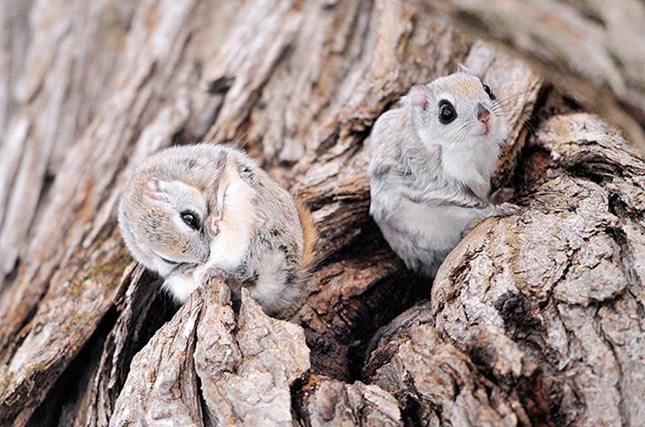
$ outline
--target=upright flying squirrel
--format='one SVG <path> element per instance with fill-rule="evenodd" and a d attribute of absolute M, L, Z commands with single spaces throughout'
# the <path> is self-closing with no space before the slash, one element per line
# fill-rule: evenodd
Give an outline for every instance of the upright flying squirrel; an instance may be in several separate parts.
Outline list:
<path fill-rule="evenodd" d="M 493 92 L 474 75 L 461 66 L 459 72 L 435 80 L 428 84 L 414 86 L 402 100 L 400 107 L 386 112 L 379 117 L 371 133 L 370 162 L 368 171 L 371 185 L 371 201 L 370 212 L 391 248 L 405 263 L 408 268 L 424 276 L 432 277 L 445 256 L 460 240 L 464 231 L 475 221 L 490 216 L 508 215 L 517 212 L 517 206 L 507 203 L 495 206 L 489 201 L 490 181 L 498 159 L 500 147 L 508 136 L 507 123 Z"/>
<path fill-rule="evenodd" d="M 233 287 L 234 295 L 239 295 L 239 286 L 248 286 L 251 295 L 268 314 L 280 314 L 292 306 L 302 293 L 308 269 L 312 261 L 316 234 L 308 212 L 298 203 L 246 154 L 234 148 L 209 144 L 199 144 L 165 149 L 145 160 L 135 171 L 126 188 L 119 205 L 118 219 L 124 241 L 136 260 L 165 279 L 164 286 L 179 302 L 185 301 L 191 292 L 212 276 L 225 277 Z"/>

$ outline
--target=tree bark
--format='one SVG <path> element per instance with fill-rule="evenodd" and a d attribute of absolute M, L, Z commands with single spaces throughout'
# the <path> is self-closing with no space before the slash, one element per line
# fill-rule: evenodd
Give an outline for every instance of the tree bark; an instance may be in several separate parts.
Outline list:
<path fill-rule="evenodd" d="M 0 206 L 0 425 L 35 426 L 226 425 L 574 425 L 638 425 L 645 415 L 642 402 L 644 337 L 642 332 L 645 186 L 643 160 L 612 127 L 585 112 L 519 61 L 481 41 L 474 41 L 428 11 L 435 2 L 261 0 L 244 2 L 130 0 L 13 0 L 0 4 L 0 110 Z M 308 300 L 290 320 L 268 318 L 245 293 L 239 308 L 233 305 L 225 283 L 211 283 L 178 309 L 159 291 L 159 278 L 132 263 L 118 233 L 114 211 L 119 193 L 138 162 L 162 147 L 199 141 L 240 145 L 311 208 L 319 232 L 318 265 L 310 281 Z M 433 285 L 410 274 L 389 249 L 369 216 L 369 181 L 367 177 L 370 126 L 413 85 L 453 72 L 460 61 L 479 74 L 504 102 L 512 133 L 499 163 L 493 185 L 514 187 L 523 212 L 506 219 L 490 219 L 477 226 L 446 259 Z M 594 97 L 601 93 L 591 77 L 562 66 L 554 76 L 578 77 Z M 630 120 L 639 120 L 623 92 L 613 91 L 615 103 Z M 626 73 L 624 81 L 637 85 L 638 76 Z"/>
<path fill-rule="evenodd" d="M 615 131 L 593 116 L 580 113 L 553 117 L 540 127 L 520 170 L 520 201 L 526 208 L 520 215 L 494 222 L 487 221 L 470 234 L 446 260 L 432 288 L 431 309 L 437 330 L 489 370 L 502 386 L 515 386 L 525 407 L 550 416 L 543 421 L 552 425 L 638 425 L 645 417 L 645 406 L 640 396 L 645 392 L 643 355 L 645 351 L 641 328 L 645 273 L 643 213 L 645 198 L 645 164 Z"/>

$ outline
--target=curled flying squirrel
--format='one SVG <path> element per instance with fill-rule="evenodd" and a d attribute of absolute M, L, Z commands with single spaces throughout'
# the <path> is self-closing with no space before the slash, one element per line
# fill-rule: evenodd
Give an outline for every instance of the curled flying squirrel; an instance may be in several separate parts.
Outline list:
<path fill-rule="evenodd" d="M 500 105 L 490 88 L 461 65 L 457 73 L 436 79 L 427 85 L 415 85 L 402 100 L 400 107 L 386 112 L 379 117 L 371 133 L 370 162 L 368 170 L 371 187 L 371 214 L 391 248 L 405 263 L 408 268 L 426 277 L 433 277 L 444 258 L 459 241 L 466 230 L 479 220 L 491 216 L 503 216 L 516 213 L 520 208 L 509 203 L 494 205 L 489 195 L 491 177 L 495 169 L 501 147 L 508 136 L 508 127 Z"/>
<path fill-rule="evenodd" d="M 212 277 L 225 278 L 233 288 L 234 296 L 239 296 L 239 286 L 248 286 L 250 294 L 269 315 L 282 314 L 302 296 L 307 274 L 313 258 L 316 233 L 307 210 L 244 153 L 231 147 L 209 144 L 199 144 L 167 148 L 145 160 L 134 172 L 121 198 L 118 213 L 118 220 L 124 241 L 136 260 L 165 279 L 163 286 L 180 302 L 184 302 L 193 291 Z"/>

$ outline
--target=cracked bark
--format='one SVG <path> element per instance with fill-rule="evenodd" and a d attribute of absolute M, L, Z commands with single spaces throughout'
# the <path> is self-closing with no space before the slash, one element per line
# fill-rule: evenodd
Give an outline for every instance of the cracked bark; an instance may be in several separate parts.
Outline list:
<path fill-rule="evenodd" d="M 315 427 L 322 426 L 357 425 L 402 426 L 402 420 L 397 400 L 389 393 L 375 385 L 367 385 L 359 381 L 349 384 L 325 377 L 313 376 L 306 382 L 293 397 L 301 414 L 303 424 Z"/>
<path fill-rule="evenodd" d="M 311 2 L 268 0 L 248 2 L 99 0 L 11 1 L 0 3 L 0 95 L 0 253 L 0 425 L 62 426 L 159 425 L 172 421 L 186 425 L 247 424 L 263 420 L 285 425 L 402 425 L 451 423 L 455 425 L 636 425 L 643 416 L 642 394 L 643 230 L 643 162 L 611 127 L 587 114 L 570 114 L 570 102 L 519 62 L 480 41 L 471 40 L 427 12 L 428 1 L 357 1 Z M 247 296 L 238 311 L 230 305 L 227 288 L 216 283 L 195 295 L 178 311 L 158 290 L 158 279 L 131 263 L 115 227 L 114 206 L 126 178 L 141 159 L 164 146 L 201 141 L 236 141 L 311 207 L 320 232 L 319 265 L 311 279 L 309 299 L 288 322 L 267 318 Z M 371 124 L 413 84 L 454 72 L 459 61 L 482 76 L 504 102 L 511 127 L 510 142 L 500 161 L 494 185 L 513 185 L 525 210 L 516 217 L 489 220 L 476 227 L 445 262 L 430 295 L 430 284 L 407 274 L 369 218 L 369 184 L 366 174 Z"/>
<path fill-rule="evenodd" d="M 201 293 L 197 293 L 182 307 L 174 318 L 163 326 L 133 360 L 129 375 L 117 400 L 110 425 L 114 427 L 136 425 L 284 425 L 292 425 L 290 385 L 310 368 L 309 353 L 302 328 L 289 322 L 272 319 L 264 314 L 258 304 L 253 301 L 244 289 L 239 316 L 235 314 L 231 305 L 230 289 L 223 283 L 213 283 Z"/>
<path fill-rule="evenodd" d="M 617 133 L 596 117 L 581 113 L 553 117 L 540 126 L 520 169 L 520 202 L 525 208 L 519 215 L 496 221 L 486 221 L 474 230 L 446 259 L 432 289 L 431 311 L 435 327 L 443 337 L 474 358 L 505 387 L 516 386 L 521 401 L 533 418 L 542 412 L 544 423 L 552 425 L 638 425 L 645 415 L 642 401 L 644 368 L 641 318 L 643 299 L 644 249 L 643 206 L 645 191 L 645 164 Z"/>

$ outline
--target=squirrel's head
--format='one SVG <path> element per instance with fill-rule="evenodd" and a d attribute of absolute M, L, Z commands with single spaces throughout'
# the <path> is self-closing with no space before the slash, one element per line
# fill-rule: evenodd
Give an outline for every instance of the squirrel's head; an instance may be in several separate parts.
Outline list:
<path fill-rule="evenodd" d="M 451 75 L 439 78 L 426 85 L 417 85 L 412 87 L 407 97 L 411 110 L 413 124 L 418 137 L 425 145 L 432 146 L 456 147 L 460 145 L 477 145 L 484 144 L 495 146 L 503 144 L 508 135 L 507 123 L 501 107 L 491 89 L 478 78 L 461 65 L 459 71 Z"/>
<path fill-rule="evenodd" d="M 165 180 L 153 176 L 148 172 L 140 172 L 134 176 L 121 200 L 119 211 L 119 221 L 124 239 L 136 260 L 165 277 L 181 265 L 203 263 L 209 258 L 209 243 L 203 230 L 203 222 L 208 213 L 207 198 L 200 190 L 186 183 L 176 180 Z"/>

